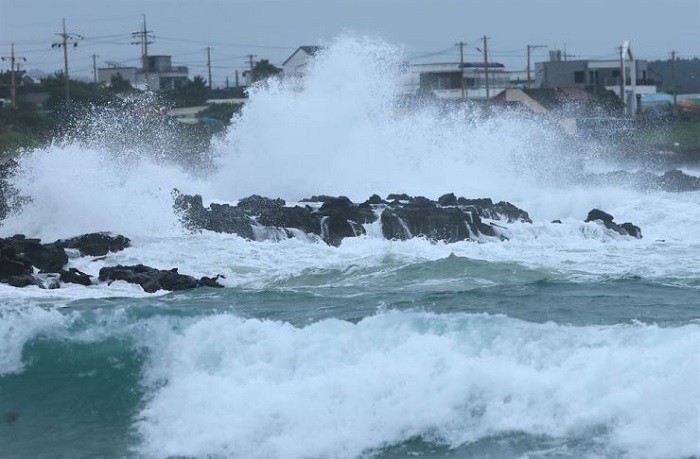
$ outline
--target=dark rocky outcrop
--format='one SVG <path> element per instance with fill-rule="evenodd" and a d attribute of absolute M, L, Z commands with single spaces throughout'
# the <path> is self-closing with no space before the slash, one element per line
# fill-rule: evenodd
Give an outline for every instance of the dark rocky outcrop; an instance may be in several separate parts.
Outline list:
<path fill-rule="evenodd" d="M 634 189 L 643 190 L 659 190 L 671 192 L 690 192 L 700 190 L 700 177 L 689 175 L 680 170 L 670 170 L 660 176 L 656 174 L 646 171 L 635 172 L 621 171 L 617 171 L 595 174 L 590 174 L 583 176 L 584 182 L 594 185 L 618 185 Z"/>
<path fill-rule="evenodd" d="M 8 284 L 15 287 L 21 288 L 32 285 L 41 285 L 35 277 L 30 274 L 23 274 L 21 275 L 17 275 L 11 276 L 3 281 Z"/>
<path fill-rule="evenodd" d="M 19 254 L 23 255 L 29 263 L 44 272 L 59 272 L 68 261 L 68 257 L 62 247 L 57 243 L 42 244 L 39 239 L 35 239 L 27 238 L 23 235 L 19 234 L 11 237 L 2 239 L 1 244 L 5 247 L 12 247 Z"/>
<path fill-rule="evenodd" d="M 492 236 L 496 235 L 494 228 L 482 222 L 476 210 L 472 208 L 446 207 L 424 201 L 419 199 L 404 205 L 398 205 L 391 208 L 385 208 L 381 214 L 382 230 L 385 238 L 390 239 L 404 240 L 417 236 L 422 236 L 434 241 L 456 242 L 473 238 L 481 235 Z"/>
<path fill-rule="evenodd" d="M 686 174 L 680 170 L 672 170 L 666 172 L 660 179 L 662 189 L 673 192 L 677 192 L 696 191 L 700 190 L 700 177 L 697 177 Z"/>
<path fill-rule="evenodd" d="M 82 256 L 103 256 L 110 252 L 117 252 L 123 250 L 131 245 L 130 239 L 121 235 L 114 235 L 104 232 L 98 232 L 96 233 L 91 233 L 67 239 L 56 241 L 55 244 L 64 248 L 77 249 Z"/>
<path fill-rule="evenodd" d="M 642 237 L 641 229 L 635 225 L 629 222 L 627 222 L 620 224 L 615 224 L 613 216 L 599 209 L 592 209 L 588 214 L 585 222 L 600 221 L 605 227 L 614 231 L 622 235 L 628 235 L 641 240 Z"/>
<path fill-rule="evenodd" d="M 345 196 L 326 200 L 315 214 L 320 217 L 321 229 L 321 236 L 324 241 L 330 245 L 338 246 L 344 237 L 353 237 L 365 234 L 365 230 L 363 224 L 374 222 L 377 218 L 370 204 L 363 204 L 357 205 L 353 203 Z"/>
<path fill-rule="evenodd" d="M 205 277 L 198 279 L 187 275 L 179 274 L 177 268 L 169 270 L 161 270 L 143 265 L 126 266 L 120 265 L 99 269 L 99 281 L 110 283 L 117 280 L 120 280 L 140 285 L 145 292 L 151 293 L 161 290 L 177 291 L 191 289 L 203 286 L 214 287 L 223 287 L 217 282 L 217 278 L 211 278 Z"/>
<path fill-rule="evenodd" d="M 271 199 L 257 195 L 253 195 L 242 199 L 238 202 L 237 207 L 242 210 L 247 214 L 252 215 L 261 215 L 267 213 L 267 214 L 277 212 L 287 204 L 283 199 Z"/>
<path fill-rule="evenodd" d="M 92 285 L 91 276 L 80 271 L 75 268 L 70 268 L 67 270 L 63 270 L 60 272 L 59 281 L 66 283 L 73 283 L 88 286 Z"/>
<path fill-rule="evenodd" d="M 5 281 L 14 276 L 32 275 L 33 269 L 32 263 L 21 253 L 17 249 L 14 245 L 7 243 L 5 239 L 0 239 L 0 281 Z"/>
<path fill-rule="evenodd" d="M 438 198 L 438 204 L 442 206 L 454 206 L 458 205 L 458 201 L 457 198 L 454 193 L 447 193 L 449 194 L 445 194 Z"/>
<path fill-rule="evenodd" d="M 440 197 L 437 202 L 421 196 L 413 197 L 406 194 L 390 194 L 386 201 L 376 194 L 361 204 L 353 203 L 348 197 L 313 196 L 305 201 L 316 205 L 287 207 L 282 199 L 270 199 L 255 195 L 240 200 L 238 205 L 212 204 L 205 209 L 201 195 L 183 195 L 176 191 L 174 205 L 186 227 L 194 230 L 203 229 L 237 234 L 248 239 L 264 238 L 266 234 L 295 236 L 294 229 L 304 234 L 318 236 L 329 245 L 338 246 L 344 238 L 365 235 L 365 225 L 381 219 L 383 233 L 386 238 L 404 240 L 418 235 L 436 241 L 456 242 L 482 236 L 500 236 L 494 226 L 484 223 L 482 219 L 531 222 L 528 213 L 507 202 L 494 203 L 489 199 L 466 200 L 451 193 Z"/>
<path fill-rule="evenodd" d="M 180 194 L 176 189 L 174 207 L 185 217 L 181 219 L 185 225 L 193 230 L 204 229 L 216 232 L 227 233 L 234 233 L 246 238 L 252 239 L 254 236 L 251 218 L 240 208 L 226 204 L 218 204 L 212 203 L 208 208 L 204 208 L 201 195 L 190 195 Z"/>
<path fill-rule="evenodd" d="M 408 195 L 404 193 L 399 194 L 397 193 L 392 193 L 387 196 L 387 200 L 392 201 L 410 201 L 412 198 Z"/>
<path fill-rule="evenodd" d="M 119 251 L 130 245 L 130 240 L 122 235 L 111 235 L 107 233 L 92 233 L 43 245 L 39 239 L 31 239 L 19 234 L 9 238 L 0 238 L 0 282 L 16 287 L 23 287 L 34 285 L 47 289 L 60 288 L 61 283 L 72 283 L 88 286 L 93 285 L 92 276 L 73 268 L 63 269 L 69 259 L 63 247 L 80 250 L 81 255 L 101 255 L 111 251 Z M 100 270 L 99 280 L 110 282 L 116 280 L 123 280 L 141 285 L 146 292 L 161 290 L 183 290 L 202 286 L 215 287 L 223 287 L 217 282 L 220 276 L 197 279 L 191 276 L 179 274 L 177 268 L 169 270 L 160 270 L 142 265 L 106 267 Z M 39 268 L 39 274 L 34 273 Z"/>

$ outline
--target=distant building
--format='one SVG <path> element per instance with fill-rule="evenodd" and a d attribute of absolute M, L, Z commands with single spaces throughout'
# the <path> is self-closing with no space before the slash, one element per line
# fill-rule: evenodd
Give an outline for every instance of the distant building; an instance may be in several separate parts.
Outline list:
<path fill-rule="evenodd" d="M 430 93 L 439 98 L 448 99 L 457 99 L 462 98 L 462 88 L 464 88 L 464 98 L 477 99 L 485 99 L 487 95 L 487 87 L 486 82 L 487 68 L 483 62 L 467 62 L 463 64 L 457 63 L 444 63 L 414 64 L 409 67 L 408 81 L 405 85 L 408 93 Z M 510 79 L 512 74 L 506 70 L 504 64 L 492 62 L 488 64 L 488 96 L 492 97 L 504 89 L 512 86 Z"/>
<path fill-rule="evenodd" d="M 283 77 L 302 77 L 308 72 L 308 65 L 317 54 L 325 48 L 323 46 L 301 46 L 296 50 L 282 63 Z"/>
<path fill-rule="evenodd" d="M 157 55 L 155 56 L 148 56 L 148 84 L 155 90 L 160 90 L 175 89 L 186 85 L 188 80 L 188 68 L 185 66 L 172 66 L 172 57 L 168 55 Z"/>
<path fill-rule="evenodd" d="M 187 84 L 188 78 L 188 68 L 185 66 L 172 66 L 172 57 L 168 55 L 155 55 L 148 56 L 147 67 L 143 68 L 133 67 L 123 67 L 116 64 L 106 68 L 98 68 L 98 82 L 109 84 L 114 76 L 119 75 L 133 85 L 141 85 L 147 82 L 150 89 L 157 91 L 179 88 Z"/>
<path fill-rule="evenodd" d="M 136 67 L 126 67 L 114 65 L 106 68 L 97 68 L 98 82 L 107 84 L 111 83 L 113 77 L 120 76 L 134 86 L 139 83 L 139 73 L 142 71 Z"/>
<path fill-rule="evenodd" d="M 550 60 L 546 62 L 539 62 L 535 64 L 535 86 L 539 88 L 547 88 L 568 87 L 591 88 L 601 87 L 613 91 L 619 96 L 621 77 L 621 65 L 619 59 L 601 60 L 561 60 L 561 52 L 553 50 L 550 54 Z M 647 60 L 624 60 L 625 82 L 626 87 L 636 83 L 635 90 L 636 94 L 651 94 L 656 93 L 656 82 L 649 78 Z M 632 74 L 634 68 L 635 80 L 633 82 Z"/>
<path fill-rule="evenodd" d="M 621 68 L 619 59 L 601 60 L 561 60 L 561 53 L 553 50 L 550 54 L 550 60 L 545 62 L 539 62 L 535 64 L 535 85 L 542 88 L 564 87 L 609 86 L 619 85 Z M 635 60 L 637 82 L 641 84 L 648 81 L 647 66 L 647 60 Z M 630 84 L 630 70 L 633 62 L 628 59 L 625 63 L 625 69 L 627 84 Z"/>

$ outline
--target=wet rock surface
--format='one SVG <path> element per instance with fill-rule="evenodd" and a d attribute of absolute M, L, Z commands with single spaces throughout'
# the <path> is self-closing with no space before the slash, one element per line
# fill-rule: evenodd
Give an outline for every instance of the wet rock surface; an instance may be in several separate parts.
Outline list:
<path fill-rule="evenodd" d="M 130 239 L 121 235 L 115 235 L 105 232 L 99 232 L 95 233 L 91 233 L 67 239 L 56 241 L 55 244 L 64 248 L 78 249 L 82 256 L 103 256 L 110 252 L 117 252 L 123 250 L 131 245 Z"/>
<path fill-rule="evenodd" d="M 588 214 L 584 222 L 598 221 L 602 223 L 605 227 L 614 231 L 619 234 L 634 237 L 638 239 L 642 238 L 641 229 L 632 223 L 628 222 L 620 224 L 615 223 L 613 216 L 599 209 L 592 209 Z"/>
<path fill-rule="evenodd" d="M 218 276 L 215 278 L 204 277 L 200 279 L 178 273 L 178 269 L 162 270 L 139 264 L 140 265 L 125 266 L 119 265 L 111 267 L 105 267 L 99 270 L 99 281 L 109 283 L 118 280 L 140 285 L 145 292 L 151 293 L 161 290 L 178 291 L 191 289 L 203 286 L 212 287 L 224 287 L 217 282 Z"/>
<path fill-rule="evenodd" d="M 271 234 L 294 237 L 301 233 L 310 236 L 316 236 L 331 246 L 338 246 L 345 238 L 363 235 L 366 231 L 364 226 L 380 220 L 384 237 L 388 239 L 405 240 L 414 237 L 424 237 L 433 241 L 455 242 L 485 236 L 504 238 L 493 225 L 485 223 L 482 219 L 505 221 L 510 223 L 518 221 L 532 223 L 529 214 L 508 202 L 494 202 L 490 199 L 467 199 L 450 193 L 442 196 L 436 201 L 421 196 L 413 197 L 403 193 L 389 194 L 385 200 L 375 194 L 363 203 L 355 203 L 345 196 L 336 197 L 321 195 L 301 200 L 308 205 L 290 207 L 281 199 L 271 199 L 255 195 L 243 199 L 235 206 L 227 204 L 214 204 L 204 207 L 202 197 L 198 195 L 185 195 L 176 191 L 174 195 L 174 207 L 178 211 L 185 226 L 193 230 L 206 230 L 236 234 L 247 239 L 259 239 Z"/>
<path fill-rule="evenodd" d="M 67 283 L 89 286 L 95 283 L 93 277 L 72 267 L 64 269 L 69 260 L 65 249 L 77 249 L 81 256 L 102 256 L 108 253 L 122 250 L 130 245 L 130 239 L 124 236 L 105 233 L 91 233 L 68 239 L 61 240 L 43 245 L 39 239 L 27 238 L 23 235 L 17 235 L 7 238 L 0 238 L 0 283 L 20 288 L 34 286 L 46 289 L 56 289 Z M 162 270 L 142 265 L 126 266 L 117 266 L 101 268 L 98 280 L 110 283 L 115 280 L 122 280 L 141 285 L 145 291 L 150 292 L 161 290 L 181 290 L 205 286 L 212 287 L 223 287 L 218 282 L 219 276 L 196 278 L 178 273 L 177 268 Z"/>
<path fill-rule="evenodd" d="M 646 171 L 635 172 L 619 171 L 595 174 L 590 174 L 583 177 L 584 182 L 594 185 L 617 185 L 639 190 L 658 190 L 672 192 L 691 192 L 700 190 L 700 177 L 690 175 L 680 170 L 676 169 L 667 171 L 661 175 L 659 175 Z"/>
<path fill-rule="evenodd" d="M 62 246 L 55 243 L 42 244 L 39 239 L 27 238 L 23 234 L 19 234 L 11 237 L 2 239 L 1 242 L 5 247 L 12 247 L 17 253 L 22 255 L 29 263 L 44 272 L 59 272 L 68 261 L 68 257 Z"/>

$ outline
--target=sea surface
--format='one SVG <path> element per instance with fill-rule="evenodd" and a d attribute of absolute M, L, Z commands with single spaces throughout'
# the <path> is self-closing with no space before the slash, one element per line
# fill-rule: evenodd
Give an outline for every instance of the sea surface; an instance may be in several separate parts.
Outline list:
<path fill-rule="evenodd" d="M 118 282 L 87 287 L 67 284 L 57 290 L 0 288 L 0 458 L 688 458 L 700 456 L 700 194 L 633 189 L 620 184 L 590 186 L 581 178 L 590 172 L 647 170 L 644 160 L 616 154 L 616 146 L 606 141 L 571 141 L 551 126 L 513 111 L 484 115 L 478 107 L 400 106 L 400 51 L 385 43 L 356 37 L 339 37 L 315 63 L 303 85 L 269 84 L 255 88 L 245 109 L 213 147 L 204 167 L 183 166 L 182 152 L 169 156 L 138 135 L 138 121 L 96 117 L 88 134 L 24 153 L 12 185 L 30 200 L 0 224 L 0 237 L 19 233 L 49 241 L 93 231 L 110 231 L 131 237 L 133 246 L 102 259 L 72 255 L 68 265 L 95 276 L 102 266 L 139 263 L 196 276 L 223 274 L 225 288 L 147 294 L 135 285 Z M 337 249 L 311 239 L 247 241 L 235 235 L 185 231 L 172 209 L 172 189 L 203 194 L 205 201 L 231 202 L 254 193 L 295 202 L 313 194 L 342 194 L 361 201 L 373 193 L 403 192 L 435 198 L 444 193 L 509 201 L 531 213 L 533 224 L 499 222 L 509 240 L 488 238 L 445 245 L 418 238 L 402 242 L 382 239 L 380 222 L 366 226 L 367 236 L 345 239 Z M 594 206 L 641 227 L 643 239 L 629 238 L 583 220 Z M 684 172 L 700 175 L 691 165 Z"/>

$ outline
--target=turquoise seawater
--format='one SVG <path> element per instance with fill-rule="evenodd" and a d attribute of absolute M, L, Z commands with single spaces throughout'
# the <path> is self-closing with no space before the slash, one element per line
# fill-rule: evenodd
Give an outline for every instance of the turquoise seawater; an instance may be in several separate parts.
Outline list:
<path fill-rule="evenodd" d="M 308 271 L 263 289 L 238 288 L 208 289 L 139 298 L 82 299 L 54 304 L 48 297 L 37 304 L 4 304 L 1 311 L 3 339 L 25 340 L 13 351 L 5 349 L 1 355 L 7 371 L 12 361 L 20 367 L 0 375 L 0 457 L 22 458 L 141 457 L 558 457 L 690 457 L 698 453 L 698 390 L 700 331 L 700 285 L 695 281 L 652 281 L 636 278 L 572 282 L 512 263 L 486 262 L 453 256 L 396 268 L 348 273 L 331 270 Z"/>

